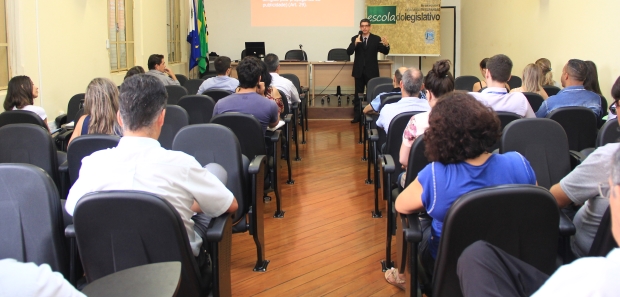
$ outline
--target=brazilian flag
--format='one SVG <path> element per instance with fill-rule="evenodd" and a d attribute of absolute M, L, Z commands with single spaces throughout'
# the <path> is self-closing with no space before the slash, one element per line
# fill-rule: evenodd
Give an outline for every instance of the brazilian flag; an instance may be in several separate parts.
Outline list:
<path fill-rule="evenodd" d="M 208 62 L 208 35 L 206 17 L 204 10 L 204 0 L 198 0 L 197 22 L 200 41 L 200 47 L 201 55 L 198 60 L 198 64 L 200 73 L 204 73 L 207 72 Z"/>

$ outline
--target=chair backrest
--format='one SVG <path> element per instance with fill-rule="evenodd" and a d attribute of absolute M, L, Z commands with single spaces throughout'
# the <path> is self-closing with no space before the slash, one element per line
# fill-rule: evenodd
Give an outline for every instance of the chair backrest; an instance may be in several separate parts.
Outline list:
<path fill-rule="evenodd" d="M 281 112 L 280 116 L 283 117 L 291 113 L 290 111 L 290 107 L 288 103 L 288 98 L 284 92 L 283 91 L 276 88 L 273 89 L 277 90 L 280 95 L 284 108 L 282 114 Z"/>
<path fill-rule="evenodd" d="M 373 92 L 376 86 L 380 84 L 390 83 L 391 85 L 392 81 L 392 78 L 388 77 L 376 77 L 369 80 L 366 87 L 366 101 L 370 102 L 373 98 L 371 98 Z"/>
<path fill-rule="evenodd" d="M 600 114 L 598 118 L 599 122 L 599 129 L 605 122 L 606 121 L 602 118 L 608 115 L 609 109 L 608 110 L 609 107 L 607 99 L 603 96 L 599 96 L 601 97 L 601 105 Z"/>
<path fill-rule="evenodd" d="M 39 265 L 48 263 L 53 271 L 61 272 L 64 276 L 68 278 L 68 259 L 66 253 L 63 218 L 59 194 L 57 189 L 49 175 L 36 166 L 28 164 L 0 164 L 0 235 L 0 259 L 11 258 L 21 262 L 33 262 Z"/>
<path fill-rule="evenodd" d="M 381 103 L 379 110 L 380 111 L 385 105 L 395 103 L 402 99 L 402 95 L 400 94 L 396 94 L 392 95 L 383 97 Z"/>
<path fill-rule="evenodd" d="M 206 79 L 188 79 L 182 86 L 186 88 L 189 95 L 193 95 L 197 94 L 198 91 L 200 86 L 205 80 Z"/>
<path fill-rule="evenodd" d="M 471 92 L 473 89 L 474 84 L 480 82 L 480 80 L 475 76 L 467 75 L 463 75 L 465 76 L 460 76 L 455 79 L 455 90 L 461 90 Z"/>
<path fill-rule="evenodd" d="M 518 88 L 522 86 L 522 79 L 518 76 L 512 75 L 507 83 L 509 85 L 510 89 Z"/>
<path fill-rule="evenodd" d="M 557 94 L 561 89 L 558 87 L 551 85 L 544 85 L 543 88 L 547 94 L 548 96 L 552 96 Z"/>
<path fill-rule="evenodd" d="M 54 181 L 57 187 L 60 188 L 60 181 L 58 169 L 57 152 L 51 136 L 47 130 L 42 128 L 38 125 L 30 124 L 10 124 L 0 128 L 0 163 L 24 163 L 34 165 L 44 170 Z"/>
<path fill-rule="evenodd" d="M 290 80 L 296 88 L 298 93 L 301 94 L 301 88 L 300 81 L 297 75 L 290 73 L 284 73 L 279 75 Z"/>
<path fill-rule="evenodd" d="M 610 119 L 602 126 L 598 133 L 595 146 L 598 147 L 603 146 L 609 143 L 612 143 L 620 141 L 620 130 L 619 125 L 617 119 Z"/>
<path fill-rule="evenodd" d="M 401 113 L 395 116 L 390 123 L 389 128 L 387 135 L 385 148 L 383 152 L 392 156 L 395 164 L 395 170 L 393 176 L 397 177 L 402 171 L 402 167 L 400 163 L 399 158 L 400 149 L 402 142 L 403 133 L 407 124 L 413 115 L 420 113 L 420 110 L 415 112 L 407 112 Z"/>
<path fill-rule="evenodd" d="M 230 91 L 221 89 L 211 89 L 204 91 L 202 95 L 208 96 L 213 99 L 216 104 L 217 102 L 217 101 L 223 98 L 232 94 Z"/>
<path fill-rule="evenodd" d="M 598 131 L 597 126 L 598 121 L 597 117 L 591 109 L 584 107 L 563 107 L 554 110 L 546 116 L 551 119 L 559 123 L 563 128 L 568 138 L 569 146 L 570 150 L 580 151 L 586 148 L 594 147 Z"/>
<path fill-rule="evenodd" d="M 514 113 L 508 112 L 496 112 L 500 121 L 502 131 L 510 122 L 520 119 L 522 117 Z M 498 138 L 498 140 L 494 146 L 492 147 L 490 152 L 494 151 L 500 147 L 500 141 Z"/>
<path fill-rule="evenodd" d="M 11 110 L 0 113 L 0 127 L 11 124 L 33 124 L 42 127 L 46 130 L 48 129 L 47 124 L 35 113 L 31 111 L 23 110 Z"/>
<path fill-rule="evenodd" d="M 479 240 L 484 240 L 496 246 L 545 273 L 550 275 L 555 269 L 559 227 L 559 212 L 554 198 L 547 190 L 537 186 L 529 185 L 504 185 L 477 190 L 461 196 L 451 207 L 445 217 L 435 267 L 433 279 L 433 296 L 462 296 L 458 277 L 456 273 L 457 261 L 463 250 L 473 243 Z"/>
<path fill-rule="evenodd" d="M 177 74 L 175 75 L 181 86 L 184 86 L 185 84 L 188 80 L 188 79 L 185 75 L 181 74 Z"/>
<path fill-rule="evenodd" d="M 330 50 L 329 50 L 327 58 L 328 61 L 350 61 L 350 56 L 344 48 L 335 48 Z"/>
<path fill-rule="evenodd" d="M 285 55 L 285 60 L 292 60 L 307 61 L 307 57 L 304 51 L 295 49 L 296 50 L 289 50 Z"/>
<path fill-rule="evenodd" d="M 179 130 L 189 124 L 189 117 L 187 111 L 181 107 L 176 105 L 167 105 L 165 117 L 164 121 L 158 141 L 163 148 L 170 150 L 175 136 Z"/>
<path fill-rule="evenodd" d="M 536 93 L 530 92 L 523 92 L 523 94 L 527 99 L 534 112 L 538 111 L 538 110 L 544 101 L 543 97 L 540 95 Z"/>
<path fill-rule="evenodd" d="M 177 85 L 166 85 L 165 87 L 168 95 L 168 99 L 167 104 L 171 105 L 173 104 L 177 104 L 179 99 L 184 96 L 188 94 L 187 89 L 181 86 Z"/>
<path fill-rule="evenodd" d="M 199 296 L 203 294 L 199 277 L 200 273 L 192 252 L 184 225 L 177 210 L 168 202 L 151 193 L 136 191 L 103 191 L 88 194 L 81 198 L 77 203 L 74 214 L 74 224 L 78 246 L 87 281 L 92 282 L 107 275 L 126 269 L 147 264 L 174 261 L 180 261 L 182 266 L 180 285 L 178 291 L 178 296 Z"/>
<path fill-rule="evenodd" d="M 430 163 L 425 155 L 424 133 L 415 139 L 412 145 L 409 155 L 407 169 L 407 173 L 405 181 L 405 187 L 415 180 L 418 174 L 426 165 Z"/>
<path fill-rule="evenodd" d="M 83 107 L 83 103 L 85 98 L 85 93 L 80 93 L 71 97 L 68 103 L 67 110 L 67 123 L 68 123 L 72 121 L 76 121 L 80 118 L 78 118 L 76 116 L 77 111 Z"/>
<path fill-rule="evenodd" d="M 97 151 L 116 147 L 120 141 L 120 137 L 113 135 L 91 134 L 80 135 L 71 142 L 67 150 L 67 159 L 69 170 L 70 186 L 72 186 L 79 177 L 79 171 L 84 157 L 88 156 Z"/>
<path fill-rule="evenodd" d="M 514 151 L 518 152 L 528 160 L 535 173 L 538 184 L 543 187 L 548 189 L 553 185 L 557 183 L 570 172 L 570 160 L 567 137 L 560 124 L 552 120 L 543 118 L 529 118 L 510 122 L 503 130 L 500 147 L 500 153 Z"/>
<path fill-rule="evenodd" d="M 198 124 L 185 127 L 178 132 L 174 140 L 172 149 L 176 151 L 181 151 L 194 157 L 203 167 L 210 163 L 216 163 L 222 166 L 226 171 L 228 176 L 226 186 L 233 194 L 237 199 L 239 206 L 234 216 L 235 223 L 242 218 L 243 214 L 247 213 L 251 205 L 251 201 L 246 201 L 245 197 L 249 196 L 246 185 L 247 182 L 244 173 L 241 150 L 239 142 L 236 136 L 229 128 L 216 124 Z"/>
<path fill-rule="evenodd" d="M 610 208 L 608 207 L 602 217 L 591 247 L 589 251 L 588 256 L 595 257 L 604 257 L 614 248 L 619 247 L 613 236 L 612 231 L 612 226 Z"/>
<path fill-rule="evenodd" d="M 244 48 L 241 53 L 241 60 L 246 57 L 246 51 Z"/>
<path fill-rule="evenodd" d="M 230 113 L 225 113 L 214 116 L 211 121 L 213 123 L 222 125 L 231 129 L 236 136 L 240 144 L 242 154 L 251 160 L 258 155 L 266 155 L 266 152 L 264 136 L 261 124 L 253 115 L 235 112 L 228 112 Z"/>
<path fill-rule="evenodd" d="M 372 92 L 371 98 L 373 99 L 380 94 L 385 92 L 389 92 L 393 90 L 394 88 L 392 83 L 384 83 L 376 86 L 375 87 Z"/>
<path fill-rule="evenodd" d="M 218 75 L 215 73 L 208 73 L 204 75 L 200 78 L 203 80 L 205 80 L 209 78 L 215 77 Z"/>
<path fill-rule="evenodd" d="M 215 102 L 210 96 L 202 95 L 186 95 L 179 100 L 178 105 L 187 111 L 189 119 L 189 125 L 209 123 L 212 117 L 215 104 Z"/>

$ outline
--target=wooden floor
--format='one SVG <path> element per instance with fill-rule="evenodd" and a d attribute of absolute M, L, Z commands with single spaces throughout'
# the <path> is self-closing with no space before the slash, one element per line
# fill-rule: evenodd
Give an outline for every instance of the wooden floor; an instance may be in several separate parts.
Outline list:
<path fill-rule="evenodd" d="M 385 218 L 373 219 L 370 214 L 373 207 L 373 187 L 364 183 L 366 176 L 366 163 L 361 161 L 362 145 L 358 143 L 358 127 L 347 120 L 310 120 L 310 130 L 306 133 L 307 145 L 300 144 L 300 154 L 302 161 L 293 163 L 294 186 L 282 183 L 283 208 L 286 212 L 283 219 L 274 219 L 275 201 L 265 204 L 265 224 L 266 258 L 271 261 L 266 272 L 252 272 L 256 257 L 255 245 L 249 233 L 233 234 L 232 267 L 232 296 L 404 296 L 404 292 L 385 282 L 379 261 L 385 258 Z M 286 181 L 286 169 L 284 166 L 280 172 L 280 181 Z M 385 203 L 381 202 L 382 212 L 385 208 Z"/>

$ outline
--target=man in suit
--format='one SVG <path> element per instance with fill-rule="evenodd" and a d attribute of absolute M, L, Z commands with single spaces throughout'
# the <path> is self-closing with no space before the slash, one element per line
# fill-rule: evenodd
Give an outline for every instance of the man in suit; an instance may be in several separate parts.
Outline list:
<path fill-rule="evenodd" d="M 357 123 L 360 119 L 360 103 L 359 94 L 363 94 L 366 86 L 369 80 L 375 77 L 379 77 L 379 70 L 377 57 L 377 53 L 380 52 L 387 55 L 390 49 L 390 45 L 386 37 L 381 37 L 370 33 L 371 27 L 370 19 L 362 19 L 360 22 L 360 30 L 362 34 L 351 37 L 351 42 L 347 49 L 349 55 L 355 54 L 355 57 L 352 75 L 355 79 L 355 92 L 356 96 L 353 101 L 354 105 L 354 119 L 350 122 Z"/>

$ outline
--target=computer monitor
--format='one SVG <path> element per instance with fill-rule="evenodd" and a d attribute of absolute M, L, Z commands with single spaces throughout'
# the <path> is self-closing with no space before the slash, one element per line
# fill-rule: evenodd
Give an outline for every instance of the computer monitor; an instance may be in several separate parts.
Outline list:
<path fill-rule="evenodd" d="M 265 43 L 263 42 L 245 42 L 245 52 L 246 56 L 254 56 L 260 58 L 264 58 L 265 54 Z"/>

